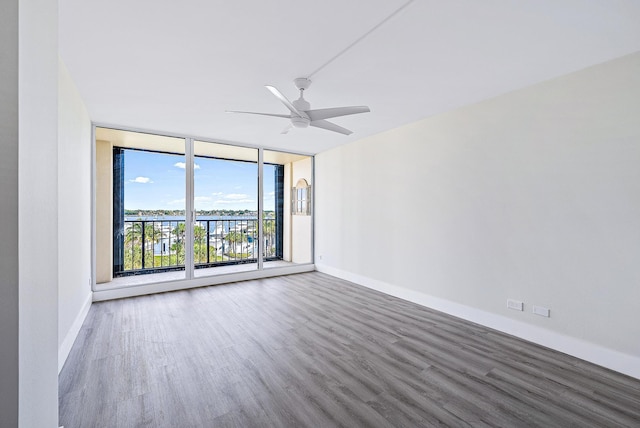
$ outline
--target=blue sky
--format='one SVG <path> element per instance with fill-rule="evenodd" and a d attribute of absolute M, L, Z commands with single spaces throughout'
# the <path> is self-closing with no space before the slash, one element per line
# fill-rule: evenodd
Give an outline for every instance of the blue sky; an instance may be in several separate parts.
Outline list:
<path fill-rule="evenodd" d="M 185 210 L 185 156 L 130 150 L 125 150 L 124 196 L 126 209 L 154 210 L 158 209 Z M 194 194 L 196 210 L 245 210 L 257 210 L 257 164 L 247 162 L 222 160 L 196 157 L 194 175 Z M 265 165 L 264 195 L 265 210 L 274 210 L 274 166 Z"/>

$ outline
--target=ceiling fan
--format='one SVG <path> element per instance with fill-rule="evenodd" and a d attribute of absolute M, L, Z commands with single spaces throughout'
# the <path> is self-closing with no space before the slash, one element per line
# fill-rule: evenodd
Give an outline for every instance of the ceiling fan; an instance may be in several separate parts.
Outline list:
<path fill-rule="evenodd" d="M 303 97 L 303 93 L 310 85 L 312 81 L 307 78 L 296 78 L 294 81 L 295 86 L 300 90 L 300 98 L 291 102 L 274 86 L 266 85 L 265 87 L 283 103 L 290 111 L 289 115 L 281 114 L 263 113 L 239 111 L 226 111 L 230 113 L 239 113 L 263 115 L 290 119 L 290 123 L 281 133 L 286 134 L 292 127 L 301 128 L 305 128 L 311 126 L 337 132 L 346 135 L 352 134 L 352 131 L 325 120 L 331 118 L 361 113 L 370 112 L 369 106 L 360 106 L 340 107 L 310 110 L 310 104 Z"/>

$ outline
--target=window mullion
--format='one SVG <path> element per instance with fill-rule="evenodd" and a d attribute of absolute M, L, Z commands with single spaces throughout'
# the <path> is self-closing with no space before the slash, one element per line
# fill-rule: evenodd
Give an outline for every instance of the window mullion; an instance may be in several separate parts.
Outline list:
<path fill-rule="evenodd" d="M 194 146 L 192 138 L 185 138 L 185 162 L 186 166 L 185 171 L 186 175 L 185 204 L 185 275 L 186 279 L 192 279 L 194 276 L 194 233 L 193 233 L 195 221 L 194 194 Z"/>
<path fill-rule="evenodd" d="M 263 184 L 264 176 L 263 165 L 264 153 L 264 149 L 260 148 L 258 150 L 258 221 L 257 219 L 258 227 L 258 270 L 262 270 L 264 262 L 264 235 L 263 237 L 264 229 L 263 213 L 264 211 L 264 188 Z"/>

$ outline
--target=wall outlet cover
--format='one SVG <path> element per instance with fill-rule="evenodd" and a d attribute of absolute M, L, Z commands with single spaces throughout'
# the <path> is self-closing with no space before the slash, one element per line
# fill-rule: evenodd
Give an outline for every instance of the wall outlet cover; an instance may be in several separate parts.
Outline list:
<path fill-rule="evenodd" d="M 540 306 L 538 306 L 534 305 L 532 310 L 534 314 L 539 315 L 545 317 L 549 317 L 550 315 L 550 309 Z"/>
<path fill-rule="evenodd" d="M 511 299 L 508 299 L 507 302 L 507 307 L 510 309 L 521 311 L 523 311 L 523 302 Z"/>

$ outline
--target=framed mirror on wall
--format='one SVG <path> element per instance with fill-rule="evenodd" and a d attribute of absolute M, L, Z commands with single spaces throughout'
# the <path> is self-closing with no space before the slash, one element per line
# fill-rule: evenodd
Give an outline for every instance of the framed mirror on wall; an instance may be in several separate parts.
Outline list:
<path fill-rule="evenodd" d="M 292 194 L 291 198 L 292 202 L 291 206 L 293 215 L 303 215 L 307 216 L 311 215 L 311 187 L 308 183 L 306 179 L 300 178 L 296 184 L 296 186 L 292 188 Z"/>

